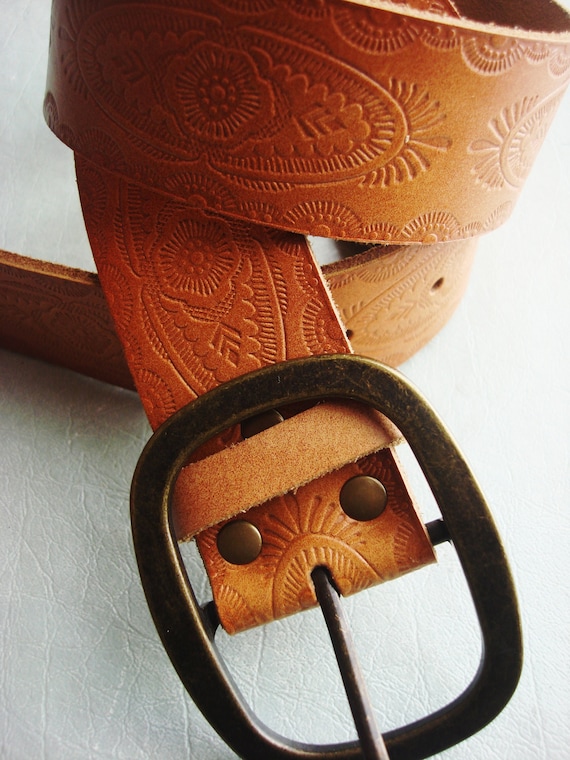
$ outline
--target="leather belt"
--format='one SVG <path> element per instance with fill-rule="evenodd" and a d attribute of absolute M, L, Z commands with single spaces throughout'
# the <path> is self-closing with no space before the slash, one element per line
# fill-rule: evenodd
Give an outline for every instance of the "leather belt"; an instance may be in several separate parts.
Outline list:
<path fill-rule="evenodd" d="M 433 335 L 450 314 L 464 289 L 475 238 L 499 225 L 510 213 L 570 74 L 570 20 L 558 6 L 535 1 L 521 12 L 507 3 L 499 9 L 476 2 L 455 5 L 446 0 L 389 3 L 315 2 L 269 0 L 136 4 L 116 1 L 54 0 L 45 115 L 52 130 L 74 150 L 82 208 L 101 283 L 129 369 L 125 369 L 95 280 L 3 257 L 8 305 L 13 316 L 23 287 L 62 304 L 61 293 L 73 301 L 76 287 L 86 288 L 85 328 L 74 317 L 69 329 L 91 333 L 95 301 L 111 369 L 93 369 L 128 385 L 132 377 L 154 429 L 202 394 L 257 369 L 303 356 L 360 352 L 394 363 L 402 361 Z M 307 409 L 280 407 L 283 422 L 249 439 L 240 424 L 195 450 L 177 484 L 173 521 L 178 538 L 196 537 L 211 582 L 217 613 L 225 629 L 233 633 L 316 604 L 311 570 L 326 564 L 344 595 L 434 561 L 432 544 L 419 516 L 392 446 L 400 435 L 382 415 L 352 403 L 337 401 Z M 385 488 L 387 500 L 380 518 L 356 521 L 344 510 L 338 494 L 346 481 L 369 476 Z M 323 275 L 304 234 L 367 243 L 367 250 L 333 265 Z M 222 534 L 245 523 L 261 540 L 254 559 L 232 561 L 222 548 Z M 259 461 L 264 451 L 287 451 L 291 465 L 278 469 Z M 352 434 L 322 453 L 333 426 Z M 233 480 L 230 500 L 225 474 L 231 466 L 245 474 Z M 308 428 L 325 432 L 314 446 L 306 446 Z M 73 357 L 79 368 L 93 372 L 92 361 Z"/>

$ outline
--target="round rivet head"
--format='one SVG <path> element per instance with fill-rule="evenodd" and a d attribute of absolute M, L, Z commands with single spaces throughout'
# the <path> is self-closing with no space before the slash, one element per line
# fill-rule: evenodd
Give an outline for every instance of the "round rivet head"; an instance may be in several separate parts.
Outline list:
<path fill-rule="evenodd" d="M 241 424 L 241 434 L 244 439 L 249 438 L 283 421 L 284 419 L 280 412 L 274 409 L 272 409 L 254 416 L 245 420 Z"/>
<path fill-rule="evenodd" d="M 360 475 L 352 478 L 345 483 L 340 492 L 340 503 L 343 510 L 349 517 L 359 521 L 369 521 L 381 515 L 386 506 L 388 498 L 384 485 L 376 478 L 366 475 Z"/>
<path fill-rule="evenodd" d="M 237 565 L 244 565 L 253 562 L 260 554 L 262 547 L 262 539 L 261 534 L 257 527 L 248 521 L 242 520 L 235 520 L 225 525 L 219 532 L 217 538 L 217 547 L 220 554 L 227 562 Z"/>

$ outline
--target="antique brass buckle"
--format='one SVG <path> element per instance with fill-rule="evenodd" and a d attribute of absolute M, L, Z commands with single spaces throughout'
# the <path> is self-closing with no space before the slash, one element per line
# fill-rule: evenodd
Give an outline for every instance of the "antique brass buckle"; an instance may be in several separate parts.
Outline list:
<path fill-rule="evenodd" d="M 329 355 L 291 361 L 265 368 L 227 383 L 192 402 L 169 419 L 150 439 L 139 460 L 132 484 L 131 511 L 134 546 L 148 604 L 162 642 L 183 684 L 210 724 L 239 756 L 250 759 L 345 760 L 367 757 L 424 758 L 448 748 L 480 730 L 502 710 L 516 688 L 522 665 L 522 643 L 517 603 L 511 575 L 490 512 L 470 470 L 445 427 L 414 387 L 398 372 L 375 361 L 352 355 Z M 387 755 L 367 753 L 361 742 L 331 745 L 308 745 L 282 738 L 263 725 L 249 709 L 221 659 L 214 641 L 216 622 L 209 605 L 201 609 L 190 584 L 171 525 L 170 504 L 177 475 L 195 449 L 230 426 L 255 415 L 287 403 L 322 398 L 350 398 L 376 408 L 396 424 L 413 451 L 437 502 L 445 527 L 460 560 L 480 624 L 483 644 L 480 666 L 469 687 L 448 706 L 413 723 L 384 734 L 381 741 Z"/>

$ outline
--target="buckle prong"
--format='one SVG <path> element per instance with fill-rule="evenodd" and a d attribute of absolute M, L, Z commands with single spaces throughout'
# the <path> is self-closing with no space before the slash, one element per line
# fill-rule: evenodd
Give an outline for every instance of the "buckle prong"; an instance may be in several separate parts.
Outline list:
<path fill-rule="evenodd" d="M 485 726 L 503 709 L 516 688 L 522 665 L 522 636 L 514 586 L 501 543 L 484 498 L 470 470 L 446 428 L 415 388 L 397 371 L 368 358 L 347 354 L 311 357 L 270 366 L 217 387 L 177 412 L 155 432 L 139 459 L 131 490 L 131 514 L 134 548 L 147 601 L 162 642 L 185 687 L 212 726 L 239 755 L 250 760 L 356 760 L 363 757 L 360 742 L 332 745 L 312 745 L 289 740 L 266 728 L 250 710 L 233 681 L 213 641 L 214 618 L 199 606 L 186 572 L 173 529 L 171 511 L 174 486 L 180 470 L 197 448 L 219 433 L 253 415 L 291 402 L 327 398 L 347 398 L 369 405 L 386 415 L 399 429 L 412 450 L 439 507 L 447 535 L 439 531 L 441 540 L 451 539 L 467 582 L 481 629 L 482 647 L 480 666 L 468 688 L 448 705 L 413 723 L 387 732 L 382 736 L 391 760 L 408 760 L 428 757 L 462 741 Z"/>
<path fill-rule="evenodd" d="M 340 597 L 328 570 L 323 567 L 316 567 L 311 574 L 317 598 L 323 614 L 336 658 L 362 751 L 363 760 L 390 760 L 382 735 L 378 729 L 365 683 L 356 655 L 350 627 L 340 601 Z"/>

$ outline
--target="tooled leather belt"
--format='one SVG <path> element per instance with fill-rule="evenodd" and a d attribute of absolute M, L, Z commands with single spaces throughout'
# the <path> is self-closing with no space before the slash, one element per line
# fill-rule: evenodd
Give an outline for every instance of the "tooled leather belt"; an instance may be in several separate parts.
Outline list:
<path fill-rule="evenodd" d="M 213 616 L 198 609 L 177 553 L 176 539 L 196 538 L 212 585 L 216 618 L 230 634 L 316 605 L 313 569 L 326 566 L 341 593 L 347 595 L 434 561 L 433 535 L 423 526 L 393 448 L 401 434 L 411 443 L 440 504 L 445 523 L 468 576 L 488 648 L 470 694 L 445 712 L 384 736 L 390 757 L 424 756 L 450 745 L 487 723 L 510 696 L 520 668 L 520 639 L 515 601 L 500 610 L 490 600 L 489 586 L 512 599 L 510 575 L 484 502 L 447 434 L 400 376 L 350 351 L 397 365 L 428 340 L 448 318 L 464 290 L 476 238 L 507 218 L 568 81 L 570 21 L 556 5 L 534 2 L 522 9 L 455 6 L 445 0 L 414 3 L 289 2 L 268 0 L 140 4 L 83 0 L 54 0 L 46 116 L 51 129 L 74 150 L 83 212 L 101 283 L 128 366 L 126 371 L 95 282 L 79 274 L 54 280 L 57 269 L 4 258 L 4 298 L 22 346 L 15 295 L 20 283 L 46 298 L 90 299 L 84 322 L 60 310 L 56 329 L 101 337 L 108 360 L 93 362 L 93 352 L 65 351 L 79 369 L 127 384 L 133 379 L 156 434 L 143 455 L 133 486 L 133 531 L 141 575 L 158 630 L 180 676 L 212 724 L 241 755 L 255 757 L 357 757 L 361 746 L 302 747 L 268 735 L 243 707 L 218 660 L 208 630 Z M 366 250 L 320 270 L 304 234 L 367 243 Z M 488 547 L 487 575 L 472 577 L 475 545 Z M 204 668 L 212 684 L 204 694 Z"/>

